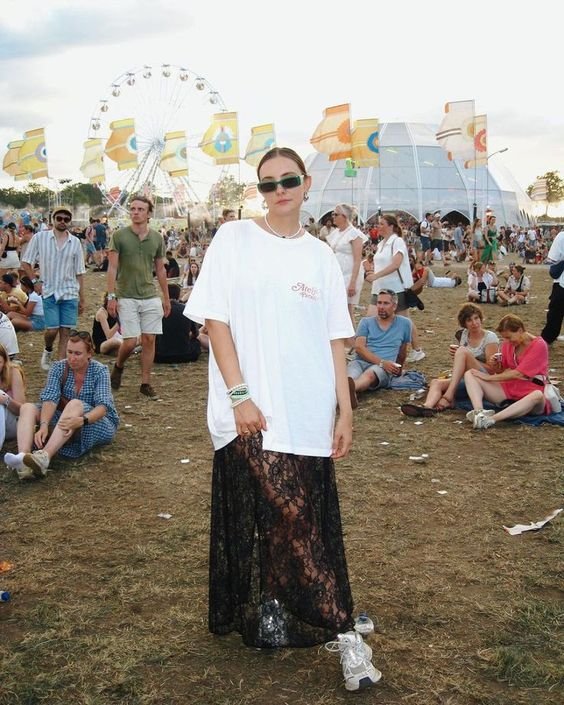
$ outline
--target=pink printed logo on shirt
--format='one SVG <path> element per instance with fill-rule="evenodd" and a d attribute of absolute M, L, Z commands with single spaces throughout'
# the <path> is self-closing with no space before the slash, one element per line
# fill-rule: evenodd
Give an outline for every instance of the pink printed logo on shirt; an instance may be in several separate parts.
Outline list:
<path fill-rule="evenodd" d="M 299 282 L 292 286 L 292 291 L 296 292 L 303 298 L 308 298 L 314 300 L 319 300 L 321 292 L 317 287 L 309 286 L 301 282 Z"/>

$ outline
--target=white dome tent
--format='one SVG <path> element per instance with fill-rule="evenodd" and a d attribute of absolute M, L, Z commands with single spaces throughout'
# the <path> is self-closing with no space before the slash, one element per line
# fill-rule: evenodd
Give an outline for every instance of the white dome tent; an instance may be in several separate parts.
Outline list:
<path fill-rule="evenodd" d="M 364 222 L 381 212 L 404 212 L 420 222 L 426 213 L 440 210 L 443 218 L 471 221 L 475 202 L 478 216 L 482 217 L 488 207 L 497 215 L 498 224 L 525 225 L 534 221 L 533 203 L 502 164 L 500 158 L 490 160 L 488 168 L 465 169 L 461 160 L 450 161 L 435 137 L 438 126 L 418 123 L 382 123 L 380 127 L 380 167 L 359 168 L 356 177 L 345 177 L 345 160 L 330 162 L 325 154 L 315 153 L 306 158 L 306 166 L 313 179 L 308 201 L 303 210 L 304 218 L 311 217 L 319 220 L 341 202 L 353 203 L 357 208 L 360 218 Z"/>

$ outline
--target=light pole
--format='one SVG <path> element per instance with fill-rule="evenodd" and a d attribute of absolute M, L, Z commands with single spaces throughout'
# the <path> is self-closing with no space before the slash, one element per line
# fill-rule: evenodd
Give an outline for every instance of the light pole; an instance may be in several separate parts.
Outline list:
<path fill-rule="evenodd" d="M 498 154 L 506 152 L 510 148 L 506 147 L 501 149 L 494 152 L 486 157 L 486 199 L 485 208 L 483 216 L 484 223 L 485 221 L 485 215 L 489 208 L 488 199 L 489 201 L 489 160 L 494 156 Z"/>

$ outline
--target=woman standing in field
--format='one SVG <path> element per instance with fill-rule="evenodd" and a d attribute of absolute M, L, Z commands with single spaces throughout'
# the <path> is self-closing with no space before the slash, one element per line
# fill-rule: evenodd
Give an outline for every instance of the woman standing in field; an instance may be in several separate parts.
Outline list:
<path fill-rule="evenodd" d="M 265 648 L 310 646 L 337 636 L 336 649 L 341 653 L 347 689 L 355 690 L 375 682 L 380 677 L 359 634 L 345 631 L 352 626 L 352 601 L 347 572 L 333 462 L 347 455 L 352 444 L 352 414 L 346 373 L 344 341 L 353 335 L 341 270 L 332 251 L 300 226 L 300 209 L 312 182 L 300 157 L 290 148 L 273 148 L 262 159 L 258 168 L 258 191 L 264 196 L 269 212 L 262 218 L 224 223 L 213 239 L 185 311 L 189 318 L 207 326 L 210 342 L 210 370 L 208 422 L 215 449 L 212 491 L 209 628 L 218 635 L 238 630 L 246 645 Z M 335 424 L 335 405 L 340 413 Z"/>

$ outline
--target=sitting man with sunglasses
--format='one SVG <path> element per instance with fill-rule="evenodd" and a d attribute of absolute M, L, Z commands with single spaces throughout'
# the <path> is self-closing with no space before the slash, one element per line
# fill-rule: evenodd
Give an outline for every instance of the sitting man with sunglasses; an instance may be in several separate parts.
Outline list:
<path fill-rule="evenodd" d="M 69 229 L 73 214 L 68 207 L 60 206 L 53 210 L 53 230 L 40 230 L 30 241 L 22 260 L 22 268 L 35 285 L 37 279 L 33 268 L 38 261 L 43 284 L 42 290 L 45 325 L 45 347 L 41 359 L 41 368 L 48 371 L 53 360 L 53 346 L 58 334 L 59 338 L 57 359 L 65 358 L 69 331 L 76 327 L 79 313 L 82 313 L 84 306 L 83 276 L 85 271 L 84 257 L 80 240 L 72 235 Z"/>

